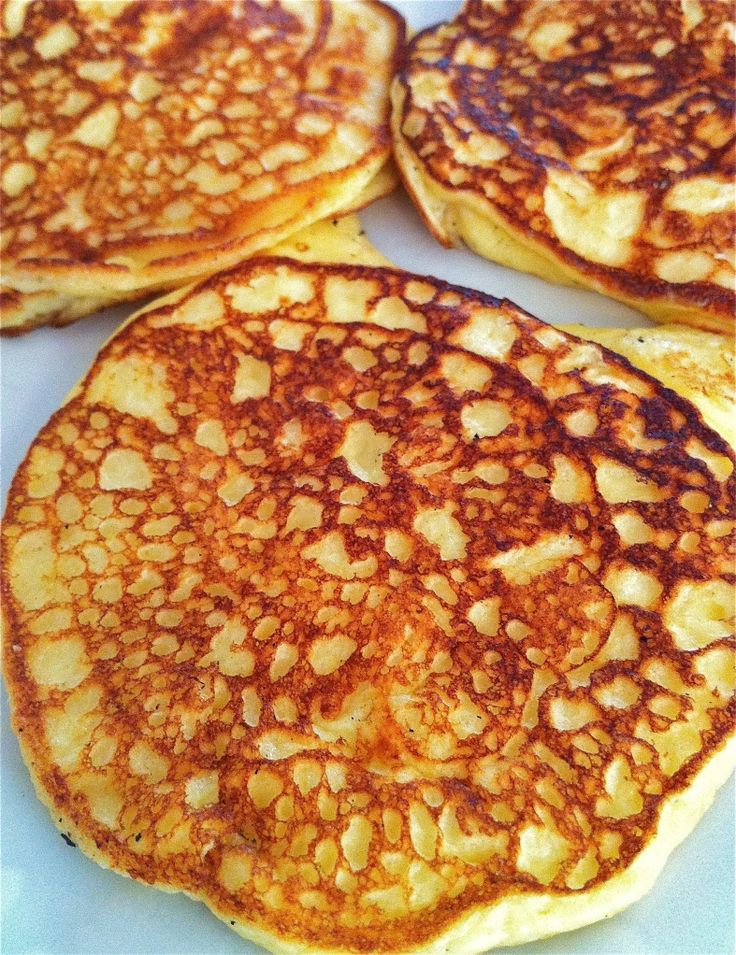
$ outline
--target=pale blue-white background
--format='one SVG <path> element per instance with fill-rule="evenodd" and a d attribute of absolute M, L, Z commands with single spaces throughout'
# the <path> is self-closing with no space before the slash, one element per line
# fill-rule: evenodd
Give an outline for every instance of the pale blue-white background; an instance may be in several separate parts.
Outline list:
<path fill-rule="evenodd" d="M 261 950 L 244 942 L 199 905 L 180 895 L 163 894 L 102 869 L 63 842 L 45 810 L 36 799 L 8 721 L 6 696 L 3 690 L 1 757 L 1 893 L 0 950 L 7 955 L 206 955 L 253 955 Z M 734 785 L 728 784 L 690 838 L 674 854 L 650 895 L 615 918 L 579 931 L 513 950 L 520 955 L 723 955 L 734 951 Z M 361 214 L 368 235 L 386 256 L 402 267 L 507 297 L 547 321 L 635 327 L 650 323 L 631 310 L 591 293 L 564 289 L 489 263 L 465 251 L 447 251 L 435 243 L 405 197 L 398 193 Z M 3 502 L 12 475 L 36 433 L 91 362 L 98 348 L 132 308 L 122 307 L 63 329 L 43 329 L 16 339 L 4 339 L 0 350 Z M 452 16 L 460 4 L 451 0 L 406 0 L 394 3 L 415 30 Z"/>

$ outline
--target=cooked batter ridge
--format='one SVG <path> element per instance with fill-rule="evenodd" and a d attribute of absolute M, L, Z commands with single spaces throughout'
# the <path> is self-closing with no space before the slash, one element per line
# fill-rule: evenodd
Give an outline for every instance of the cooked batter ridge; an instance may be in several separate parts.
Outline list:
<path fill-rule="evenodd" d="M 478 952 L 574 928 L 621 910 L 648 889 L 671 850 L 695 824 L 730 769 L 733 729 L 733 453 L 690 404 L 613 353 L 546 325 L 506 301 L 394 269 L 254 259 L 144 308 L 102 350 L 87 376 L 39 435 L 12 484 L 4 527 L 5 665 L 16 729 L 35 784 L 61 829 L 92 857 L 141 881 L 195 895 L 248 939 L 287 952 Z"/>
<path fill-rule="evenodd" d="M 599 343 L 625 357 L 636 366 L 654 377 L 696 406 L 707 424 L 725 438 L 732 448 L 736 448 L 736 396 L 733 391 L 736 371 L 733 339 L 729 337 L 676 325 L 661 325 L 650 328 L 625 329 L 574 325 L 564 325 L 564 330 L 581 337 Z"/>
<path fill-rule="evenodd" d="M 3 331 L 17 331 L 48 322 L 63 324 L 110 304 L 183 284 L 271 246 L 317 220 L 354 209 L 391 188 L 388 88 L 403 37 L 403 20 L 391 9 L 372 0 L 348 3 L 235 0 L 225 2 L 165 0 L 138 2 L 36 2 L 2 5 L 4 71 L 0 117 L 2 129 Z"/>
<path fill-rule="evenodd" d="M 395 153 L 405 182 L 435 237 L 448 245 L 461 239 L 485 257 L 557 282 L 582 285 L 632 305 L 653 318 L 733 334 L 734 296 L 734 30 L 731 5 L 717 0 L 633 0 L 624 4 L 582 0 L 468 0 L 457 19 L 416 35 L 393 88 Z"/>

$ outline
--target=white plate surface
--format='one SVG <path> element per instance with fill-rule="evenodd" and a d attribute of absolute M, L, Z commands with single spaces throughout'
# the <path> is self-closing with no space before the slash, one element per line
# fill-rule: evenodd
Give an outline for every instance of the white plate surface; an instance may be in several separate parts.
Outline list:
<path fill-rule="evenodd" d="M 0 950 L 7 955 L 195 955 L 252 955 L 263 950 L 244 942 L 200 905 L 182 896 L 164 894 L 102 869 L 65 843 L 35 796 L 9 724 L 6 693 L 3 688 L 1 754 L 1 872 Z M 734 940 L 734 786 L 727 784 L 690 838 L 675 852 L 649 896 L 616 917 L 570 934 L 508 951 L 523 955 L 728 955 L 736 951 Z M 447 251 L 435 243 L 406 198 L 398 193 L 366 210 L 361 217 L 370 238 L 396 265 L 511 299 L 546 321 L 633 327 L 651 324 L 638 313 L 592 293 L 569 290 L 489 263 L 466 251 Z M 16 339 L 4 339 L 0 350 L 1 392 L 1 481 L 3 502 L 13 474 L 34 437 L 92 361 L 98 348 L 133 308 L 119 307 L 64 329 L 42 329 Z M 414 31 L 452 16 L 459 4 L 450 0 L 406 0 L 395 3 Z"/>

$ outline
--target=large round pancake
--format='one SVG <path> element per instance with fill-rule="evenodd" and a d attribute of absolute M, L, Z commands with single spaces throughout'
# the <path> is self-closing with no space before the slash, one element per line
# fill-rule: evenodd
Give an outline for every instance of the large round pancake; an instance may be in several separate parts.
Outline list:
<path fill-rule="evenodd" d="M 86 3 L 6 3 L 2 10 L 4 69 L 0 123 L 2 127 L 3 329 L 18 329 L 50 321 L 63 325 L 104 305 L 182 284 L 230 265 L 320 219 L 352 209 L 391 188 L 388 87 L 403 39 L 403 21 L 393 10 L 373 0 L 349 3 L 236 0 L 225 2 L 169 0 Z"/>
<path fill-rule="evenodd" d="M 669 852 L 695 823 L 730 768 L 734 649 L 727 622 L 732 603 L 733 455 L 689 404 L 608 351 L 545 326 L 505 301 L 389 269 L 298 264 L 286 258 L 253 261 L 151 305 L 110 341 L 80 386 L 38 437 L 11 488 L 4 530 L 5 663 L 16 729 L 40 795 L 64 830 L 93 858 L 144 881 L 196 895 L 243 934 L 279 951 L 478 951 L 576 927 L 619 910 L 648 889 Z"/>
<path fill-rule="evenodd" d="M 447 245 L 462 238 L 472 249 L 493 260 L 558 282 L 584 285 L 632 305 L 653 318 L 733 333 L 734 302 L 734 31 L 731 3 L 715 1 L 631 0 L 624 4 L 594 0 L 496 0 L 469 0 L 455 20 L 420 33 L 413 40 L 393 88 L 395 152 L 404 180 L 435 236 Z"/>

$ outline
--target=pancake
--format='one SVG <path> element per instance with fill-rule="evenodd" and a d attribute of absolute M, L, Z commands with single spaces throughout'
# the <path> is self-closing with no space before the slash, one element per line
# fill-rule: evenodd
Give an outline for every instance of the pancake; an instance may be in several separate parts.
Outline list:
<path fill-rule="evenodd" d="M 379 266 L 392 266 L 391 262 L 377 250 L 367 237 L 358 216 L 351 215 L 325 222 L 320 222 L 303 230 L 285 241 L 273 247 L 270 255 L 293 258 L 305 262 L 318 262 L 336 264 L 351 264 Z"/>
<path fill-rule="evenodd" d="M 41 432 L 12 483 L 4 525 L 5 669 L 16 730 L 35 785 L 61 831 L 98 862 L 152 885 L 197 897 L 242 935 L 278 952 L 478 952 L 575 928 L 617 912 L 648 890 L 670 852 L 694 826 L 733 765 L 734 645 L 728 621 L 733 601 L 734 454 L 689 403 L 608 350 L 547 326 L 504 300 L 389 268 L 305 263 L 282 257 L 255 259 L 160 300 L 138 313 L 102 350 L 85 378 Z"/>
<path fill-rule="evenodd" d="M 13 336 L 43 325 L 62 327 L 81 318 L 125 301 L 136 300 L 141 292 L 130 293 L 123 298 L 122 293 L 105 296 L 90 297 L 54 292 L 23 292 L 0 286 L 0 334 Z M 327 261 L 351 262 L 356 253 L 352 243 L 361 227 L 353 213 L 394 190 L 398 181 L 398 174 L 393 161 L 389 160 L 347 208 L 339 210 L 339 219 L 323 220 L 301 229 L 270 249 L 263 250 L 263 254 L 295 254 L 299 258 L 304 258 L 298 251 L 316 247 L 315 258 L 321 258 L 329 250 Z M 390 264 L 371 246 L 372 254 L 370 264 Z M 361 262 L 365 259 L 365 243 L 359 243 L 356 247 L 360 252 Z"/>
<path fill-rule="evenodd" d="M 407 59 L 393 86 L 395 153 L 404 181 L 435 237 L 448 246 L 462 239 L 473 250 L 490 259 L 552 281 L 585 286 L 633 306 L 657 321 L 675 322 L 732 334 L 734 310 L 734 61 L 732 4 L 717 1 L 631 0 L 624 4 L 594 0 L 521 0 L 490 2 L 469 0 L 455 20 L 420 33 L 410 42 Z"/>
<path fill-rule="evenodd" d="M 393 188 L 395 178 L 390 158 L 388 87 L 404 35 L 401 16 L 374 0 L 349 3 L 182 0 L 83 3 L 59 2 L 4 3 L 2 11 L 4 77 L 2 84 L 2 228 L 3 236 L 2 331 L 17 331 L 45 323 L 64 324 L 106 306 L 184 284 L 266 249 L 317 220 L 352 210 Z"/>

